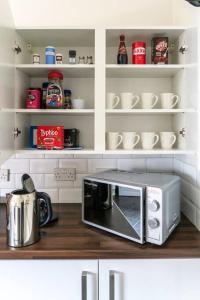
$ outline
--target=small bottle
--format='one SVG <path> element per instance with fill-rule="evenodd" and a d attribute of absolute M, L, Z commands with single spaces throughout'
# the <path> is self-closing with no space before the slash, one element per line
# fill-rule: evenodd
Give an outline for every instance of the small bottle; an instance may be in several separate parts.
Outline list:
<path fill-rule="evenodd" d="M 86 57 L 82 56 L 83 57 L 79 56 L 79 60 L 78 63 L 81 64 L 85 64 L 85 58 Z"/>
<path fill-rule="evenodd" d="M 64 109 L 72 109 L 71 96 L 71 90 L 66 90 L 65 88 L 64 93 Z"/>
<path fill-rule="evenodd" d="M 118 51 L 117 60 L 117 64 L 128 64 L 128 59 L 127 50 L 125 44 L 125 35 L 121 34 L 123 35 L 120 35 L 120 41 Z"/>
<path fill-rule="evenodd" d="M 76 51 L 74 50 L 69 50 L 69 61 L 68 59 L 69 64 L 76 64 Z"/>

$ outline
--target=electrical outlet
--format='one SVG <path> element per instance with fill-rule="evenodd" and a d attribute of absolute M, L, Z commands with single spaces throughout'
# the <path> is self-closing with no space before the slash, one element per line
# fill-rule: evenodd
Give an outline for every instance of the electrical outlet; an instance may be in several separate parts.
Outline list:
<path fill-rule="evenodd" d="M 9 169 L 1 169 L 0 172 L 0 182 L 8 182 L 9 180 Z"/>
<path fill-rule="evenodd" d="M 76 179 L 76 168 L 55 168 L 54 171 L 54 173 L 56 181 L 75 181 Z"/>

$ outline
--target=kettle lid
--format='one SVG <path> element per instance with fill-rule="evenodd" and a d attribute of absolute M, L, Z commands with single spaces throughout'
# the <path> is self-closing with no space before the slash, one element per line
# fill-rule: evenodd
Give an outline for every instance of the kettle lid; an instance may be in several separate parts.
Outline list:
<path fill-rule="evenodd" d="M 23 190 L 27 192 L 27 193 L 31 193 L 35 191 L 35 187 L 32 179 L 30 176 L 31 175 L 25 174 L 23 174 L 21 180 L 22 182 Z"/>

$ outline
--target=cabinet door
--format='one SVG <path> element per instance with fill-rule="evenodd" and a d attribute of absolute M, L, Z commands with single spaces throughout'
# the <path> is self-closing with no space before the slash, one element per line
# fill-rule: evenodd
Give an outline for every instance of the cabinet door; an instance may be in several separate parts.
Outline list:
<path fill-rule="evenodd" d="M 98 260 L 0 260 L 0 298 L 4 300 L 9 300 L 13 299 L 18 300 L 53 300 L 57 299 L 62 300 L 97 300 L 97 284 Z"/>
<path fill-rule="evenodd" d="M 13 129 L 14 127 L 14 113 L 12 110 L 14 107 L 14 50 L 13 52 L 15 34 L 13 22 L 11 13 L 9 5 L 9 1 L 5 0 L 0 0 L 0 39 L 1 43 L 0 50 L 0 163 L 12 154 L 14 147 Z M 11 111 L 5 111 L 5 109 L 9 109 Z"/>
<path fill-rule="evenodd" d="M 156 260 L 144 260 L 101 260 L 99 264 L 99 300 L 135 300 L 133 299 L 142 300 L 150 299 L 157 300 L 183 300 L 200 299 L 200 287 L 199 283 L 200 273 L 200 259 L 192 259 Z"/>

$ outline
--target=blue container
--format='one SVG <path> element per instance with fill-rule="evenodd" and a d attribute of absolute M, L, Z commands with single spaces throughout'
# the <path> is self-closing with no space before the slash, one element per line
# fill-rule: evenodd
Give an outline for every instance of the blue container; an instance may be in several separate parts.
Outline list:
<path fill-rule="evenodd" d="M 49 46 L 48 45 L 45 49 L 45 52 L 46 64 L 55 64 L 55 47 Z"/>
<path fill-rule="evenodd" d="M 29 143 L 31 148 L 37 148 L 37 127 L 39 126 L 31 126 L 30 128 Z"/>

